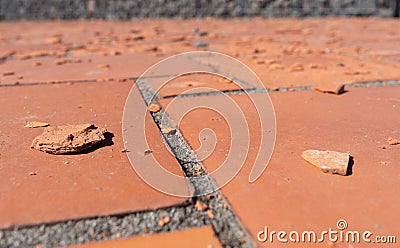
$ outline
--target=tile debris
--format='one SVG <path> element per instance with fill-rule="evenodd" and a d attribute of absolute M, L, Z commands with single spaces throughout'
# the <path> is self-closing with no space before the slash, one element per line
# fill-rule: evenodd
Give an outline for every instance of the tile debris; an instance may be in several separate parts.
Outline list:
<path fill-rule="evenodd" d="M 108 64 L 98 64 L 97 67 L 102 69 L 104 70 L 108 70 L 112 67 Z"/>
<path fill-rule="evenodd" d="M 197 48 L 204 48 L 208 47 L 208 44 L 206 42 L 202 41 L 198 41 L 196 42 L 195 42 L 194 46 Z"/>
<path fill-rule="evenodd" d="M 162 125 L 160 127 L 162 133 L 165 134 L 174 134 L 176 133 L 176 129 L 166 126 Z"/>
<path fill-rule="evenodd" d="M 295 64 L 291 66 L 290 65 L 289 70 L 291 72 L 297 72 L 304 71 L 304 66 L 301 64 Z"/>
<path fill-rule="evenodd" d="M 60 44 L 62 42 L 62 38 L 61 35 L 54 35 L 54 36 L 47 38 L 45 41 L 46 44 Z"/>
<path fill-rule="evenodd" d="M 348 166 L 351 158 L 349 153 L 345 153 L 333 151 L 306 150 L 301 155 L 304 159 L 315 166 L 319 168 L 325 173 L 338 174 L 343 176 L 347 175 L 348 170 Z"/>
<path fill-rule="evenodd" d="M 105 134 L 107 130 L 101 127 L 97 127 L 93 124 L 82 124 L 78 125 L 71 125 L 52 127 L 46 127 L 43 133 L 35 138 L 32 143 L 31 148 L 37 149 L 37 150 L 56 155 L 60 154 L 64 154 L 79 153 L 85 151 L 94 146 L 105 140 Z"/>
<path fill-rule="evenodd" d="M 24 127 L 26 128 L 30 128 L 45 127 L 49 126 L 49 124 L 47 123 L 35 121 L 29 121 L 29 123 L 28 121 Z"/>
<path fill-rule="evenodd" d="M 214 217 L 214 215 L 211 210 L 207 210 L 206 213 L 209 218 L 213 219 Z"/>
<path fill-rule="evenodd" d="M 150 104 L 148 108 L 149 111 L 153 113 L 159 112 L 161 109 L 161 107 L 159 105 L 155 104 Z"/>
<path fill-rule="evenodd" d="M 328 68 L 326 66 L 318 64 L 310 64 L 309 67 L 310 69 L 314 69 L 325 70 Z"/>
<path fill-rule="evenodd" d="M 8 72 L 3 72 L 2 75 L 5 76 L 11 76 L 15 74 L 13 71 L 6 71 Z"/>
<path fill-rule="evenodd" d="M 203 211 L 202 212 L 207 210 L 209 209 L 208 205 L 203 202 L 198 200 L 195 205 L 195 209 L 196 207 L 199 211 Z"/>
<path fill-rule="evenodd" d="M 285 67 L 283 65 L 279 64 L 271 64 L 269 67 L 270 70 L 283 70 Z"/>
<path fill-rule="evenodd" d="M 330 83 L 326 83 L 324 84 L 318 85 L 314 87 L 314 90 L 324 93 L 327 93 L 339 95 L 345 92 L 345 85 L 343 84 Z"/>
<path fill-rule="evenodd" d="M 399 144 L 399 140 L 396 139 L 392 137 L 390 137 L 387 139 L 387 143 L 390 145 L 395 145 Z"/>
<path fill-rule="evenodd" d="M 169 223 L 171 219 L 170 219 L 169 215 L 165 215 L 163 218 L 158 221 L 158 225 L 161 227 L 165 226 L 164 225 Z"/>

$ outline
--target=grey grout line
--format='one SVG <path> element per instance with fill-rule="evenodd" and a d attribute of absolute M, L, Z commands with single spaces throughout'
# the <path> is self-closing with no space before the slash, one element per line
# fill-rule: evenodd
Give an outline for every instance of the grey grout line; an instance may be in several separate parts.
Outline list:
<path fill-rule="evenodd" d="M 209 218 L 215 233 L 224 247 L 256 247 L 256 244 L 231 207 L 227 200 L 219 190 L 215 190 L 215 185 L 212 178 L 208 175 L 206 169 L 190 146 L 180 132 L 178 131 L 172 134 L 162 134 L 164 139 L 171 150 L 182 167 L 186 177 L 190 178 L 195 190 L 195 193 L 204 194 L 193 198 L 194 202 L 200 201 L 206 204 L 214 216 Z M 158 98 L 153 89 L 143 80 L 136 83 L 146 104 L 157 103 Z M 156 113 L 152 113 L 153 118 L 158 127 L 162 125 L 172 127 L 174 127 L 168 116 L 169 115 L 162 110 Z"/>
<path fill-rule="evenodd" d="M 261 93 L 284 92 L 288 92 L 307 91 L 312 90 L 315 86 L 300 86 L 296 87 L 283 87 L 275 89 L 267 88 L 262 89 L 258 88 L 242 89 L 227 90 L 213 91 L 202 92 L 183 94 L 175 94 L 164 96 L 163 95 L 162 99 L 176 98 L 184 98 L 206 96 L 231 95 L 251 94 L 256 93 Z M 400 80 L 388 80 L 386 81 L 375 81 L 355 83 L 345 84 L 344 83 L 345 87 L 352 88 L 367 88 L 389 86 L 400 86 Z"/>
<path fill-rule="evenodd" d="M 382 81 L 368 81 L 356 83 L 350 84 L 346 84 L 346 87 L 351 88 L 368 87 L 374 87 L 391 86 L 396 86 L 400 85 L 400 80 L 384 80 Z"/>
<path fill-rule="evenodd" d="M 53 223 L 47 223 L 24 227 L 16 227 L 0 230 L 0 247 L 33 247 L 37 245 L 43 245 L 43 247 L 55 247 L 82 244 L 97 241 L 111 240 L 141 235 L 147 235 L 159 233 L 163 233 L 210 225 L 210 221 L 203 212 L 199 211 L 189 202 L 183 205 L 160 208 L 155 210 L 141 211 L 130 213 L 111 215 L 107 216 L 93 217 L 64 221 Z M 158 224 L 165 216 L 169 216 L 169 222 L 162 225 Z"/>
<path fill-rule="evenodd" d="M 162 97 L 163 99 L 174 98 L 186 98 L 190 97 L 209 96 L 215 96 L 224 94 L 231 95 L 249 94 L 256 93 L 261 93 L 278 92 L 299 91 L 311 90 L 313 86 L 303 86 L 299 87 L 282 88 L 274 89 L 261 89 L 257 88 L 241 89 L 226 90 L 214 91 L 200 92 L 194 93 L 182 94 L 170 95 Z"/>

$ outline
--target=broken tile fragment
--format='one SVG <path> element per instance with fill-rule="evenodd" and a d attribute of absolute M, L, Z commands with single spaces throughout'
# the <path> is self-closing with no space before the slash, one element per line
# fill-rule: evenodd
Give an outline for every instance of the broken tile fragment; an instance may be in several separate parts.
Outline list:
<path fill-rule="evenodd" d="M 81 124 L 79 125 L 70 125 L 53 127 L 49 127 L 45 128 L 43 133 L 35 138 L 32 143 L 31 148 L 37 149 L 37 150 L 56 155 L 60 154 L 64 154 L 79 153 L 85 151 L 94 146 L 105 140 L 105 134 L 107 130 L 101 127 L 97 127 L 93 124 Z"/>
<path fill-rule="evenodd" d="M 283 65 L 279 64 L 271 64 L 269 67 L 270 70 L 281 70 L 285 68 Z"/>
<path fill-rule="evenodd" d="M 206 213 L 209 218 L 213 219 L 214 217 L 214 215 L 211 210 L 207 210 Z"/>
<path fill-rule="evenodd" d="M 387 139 L 387 143 L 390 145 L 395 145 L 399 144 L 399 140 L 396 139 L 392 137 L 390 137 Z"/>
<path fill-rule="evenodd" d="M 28 121 L 24 127 L 26 128 L 30 128 L 45 127 L 49 126 L 49 124 L 47 123 L 35 121 L 29 121 L 29 123 Z"/>
<path fill-rule="evenodd" d="M 155 104 L 150 104 L 148 108 L 149 111 L 153 113 L 159 112 L 161 108 L 159 105 Z"/>
<path fill-rule="evenodd" d="M 345 153 L 333 151 L 307 150 L 303 152 L 301 156 L 307 161 L 323 171 L 323 172 L 327 173 L 343 175 L 343 176 L 347 175 L 348 167 L 350 159 L 350 153 Z"/>
<path fill-rule="evenodd" d="M 163 218 L 158 221 L 158 225 L 161 227 L 165 226 L 164 225 L 169 223 L 170 221 L 170 217 L 167 215 L 166 214 Z"/>
<path fill-rule="evenodd" d="M 170 38 L 170 41 L 173 42 L 180 42 L 185 40 L 186 38 L 187 37 L 183 36 L 177 35 L 179 36 L 174 36 Z"/>
<path fill-rule="evenodd" d="M 7 72 L 3 72 L 2 75 L 5 76 L 11 76 L 15 74 L 13 71 L 5 71 Z"/>
<path fill-rule="evenodd" d="M 109 70 L 111 66 L 108 64 L 98 64 L 97 67 L 102 69 L 105 70 Z"/>
<path fill-rule="evenodd" d="M 337 94 L 337 95 L 341 94 L 345 92 L 345 86 L 344 84 L 330 83 L 326 83 L 324 84 L 318 85 L 314 87 L 314 90 L 325 93 Z"/>
<path fill-rule="evenodd" d="M 166 126 L 162 125 L 160 127 L 162 133 L 165 134 L 174 134 L 176 133 L 176 129 Z"/>
<path fill-rule="evenodd" d="M 277 64 L 279 62 L 276 60 L 271 59 L 267 59 L 262 62 L 267 65 Z"/>
<path fill-rule="evenodd" d="M 326 66 L 318 64 L 310 64 L 309 67 L 310 69 L 314 69 L 325 70 L 328 68 Z"/>
<path fill-rule="evenodd" d="M 144 155 L 148 155 L 152 153 L 152 150 L 148 149 L 144 151 Z"/>
<path fill-rule="evenodd" d="M 60 44 L 62 42 L 62 38 L 61 35 L 54 35 L 54 36 L 47 38 L 45 41 L 46 44 Z"/>
<path fill-rule="evenodd" d="M 208 205 L 201 201 L 197 201 L 195 205 L 195 206 L 198 210 L 203 212 L 204 211 L 208 210 L 209 209 Z"/>
<path fill-rule="evenodd" d="M 289 70 L 291 72 L 297 72 L 304 71 L 304 66 L 301 64 L 295 64 L 291 66 L 290 65 Z"/>

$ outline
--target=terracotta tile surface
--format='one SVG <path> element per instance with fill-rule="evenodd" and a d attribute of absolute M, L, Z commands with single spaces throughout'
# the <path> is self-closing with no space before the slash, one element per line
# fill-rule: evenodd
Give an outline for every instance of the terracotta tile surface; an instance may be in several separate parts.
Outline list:
<path fill-rule="evenodd" d="M 184 203 L 187 199 L 167 196 L 146 185 L 131 168 L 124 149 L 121 129 L 122 111 L 132 83 L 128 78 L 138 78 L 149 66 L 172 55 L 192 51 L 215 51 L 234 57 L 253 70 L 267 88 L 317 86 L 323 91 L 335 91 L 340 84 L 347 83 L 400 79 L 400 30 L 396 19 L 290 19 L 268 20 L 258 18 L 221 20 L 207 18 L 203 20 L 172 20 L 96 21 L 0 22 L 0 104 L 2 111 L 0 126 L 0 228 L 150 209 Z M 228 154 L 231 139 L 245 151 L 250 150 L 246 157 L 238 153 L 233 154 L 234 162 L 246 158 L 244 166 L 236 178 L 221 190 L 253 238 L 267 225 L 269 230 L 300 231 L 308 230 L 321 231 L 336 227 L 338 219 L 345 219 L 349 225 L 348 230 L 370 231 L 377 235 L 395 235 L 399 229 L 398 166 L 400 146 L 387 146 L 387 137 L 400 138 L 399 124 L 399 86 L 393 87 L 353 88 L 341 95 L 330 95 L 314 91 L 270 93 L 277 116 L 277 139 L 272 159 L 263 175 L 250 185 L 248 179 L 260 142 L 260 119 L 249 98 L 243 95 L 228 96 L 240 107 L 249 126 L 229 131 L 233 124 L 224 119 L 224 110 L 234 114 L 235 106 L 227 105 L 222 96 L 165 99 L 161 101 L 174 121 L 179 122 L 182 108 L 195 105 L 204 107 L 187 114 L 180 123 L 182 133 L 203 160 L 209 172 L 216 171 Z M 106 128 L 114 134 L 113 143 L 85 154 L 56 156 L 29 149 L 32 141 L 44 128 L 24 128 L 27 121 L 38 121 L 58 125 L 90 123 Z M 92 244 L 98 246 L 164 245 L 172 242 L 190 242 L 189 246 L 214 244 L 219 247 L 210 227 L 165 234 Z M 173 96 L 194 89 L 191 93 L 207 91 L 211 88 L 224 91 L 245 87 L 252 88 L 255 84 L 237 85 L 221 77 L 206 75 L 190 75 L 173 79 L 159 91 L 161 96 Z M 350 153 L 355 158 L 351 176 L 341 177 L 324 174 L 301 158 L 301 153 L 307 149 L 330 150 Z M 181 168 L 164 143 L 152 119 L 147 114 L 146 119 L 149 146 L 157 160 L 165 161 L 165 167 L 174 174 L 182 175 Z M 186 61 L 177 69 L 186 69 L 199 64 L 219 72 L 221 64 L 204 61 Z M 224 107 L 220 113 L 205 108 L 211 104 Z M 138 110 L 145 108 L 143 100 L 139 97 L 134 99 Z M 266 94 L 251 95 L 267 104 Z M 167 68 L 154 76 L 167 76 L 171 71 Z M 246 134 L 250 134 L 250 147 L 246 146 Z M 263 246 L 281 246 L 276 242 L 271 244 L 267 241 Z M 263 131 L 272 127 L 272 118 Z M 59 81 L 72 82 L 68 84 L 53 84 Z M 36 83 L 49 83 L 45 85 L 25 86 Z M 230 68 L 232 73 L 238 73 L 238 68 Z M 84 79 L 91 83 L 75 83 Z M 150 80 L 153 87 L 159 82 Z M 347 243 L 335 247 L 348 247 Z"/>
<path fill-rule="evenodd" d="M 15 75 L 6 77 L 0 75 L 0 84 L 8 84 L 40 81 L 96 79 L 128 77 L 137 77 L 149 66 L 167 56 L 179 53 L 197 50 L 206 50 L 224 53 L 239 59 L 255 71 L 267 87 L 272 88 L 311 85 L 340 82 L 350 83 L 368 81 L 399 79 L 399 71 L 398 58 L 400 51 L 398 44 L 400 32 L 392 27 L 397 25 L 397 21 L 388 19 L 318 19 L 296 20 L 292 19 L 270 20 L 256 18 L 250 19 L 217 20 L 213 19 L 197 20 L 137 20 L 130 22 L 83 21 L 31 23 L 32 22 L 0 23 L 1 36 L 0 43 L 1 57 L 12 54 L 11 58 L 0 65 L 0 71 L 15 71 Z M 206 47 L 195 46 L 202 41 Z M 379 36 L 375 35 L 379 30 Z"/>
<path fill-rule="evenodd" d="M 250 85 L 238 85 L 230 80 L 216 75 L 208 74 L 187 74 L 189 75 L 180 76 L 173 79 L 166 84 L 159 92 L 163 96 L 179 95 L 180 94 L 200 92 L 206 92 L 215 90 L 219 91 L 240 89 L 241 87 L 246 88 L 254 88 Z"/>
<path fill-rule="evenodd" d="M 109 79 L 115 79 L 115 81 L 125 78 L 137 77 L 149 67 L 160 59 L 147 54 L 139 53 L 135 54 L 125 54 L 118 56 L 100 56 L 95 54 L 75 56 L 66 58 L 54 58 L 50 57 L 36 58 L 25 60 L 12 60 L 0 65 L 2 71 L 14 72 L 14 75 L 8 76 L 3 76 L 1 80 L 1 84 L 25 84 L 41 82 L 50 83 L 60 81 L 90 80 L 95 81 L 106 81 Z"/>
<path fill-rule="evenodd" d="M 206 248 L 211 247 L 222 247 L 217 239 L 214 235 L 212 228 L 208 226 L 205 227 L 195 228 L 182 231 L 176 231 L 168 233 L 158 234 L 146 236 L 141 236 L 130 238 L 110 241 L 106 241 L 93 243 L 77 246 L 70 246 L 73 247 L 91 248 L 114 247 L 171 247 L 202 247 Z"/>
<path fill-rule="evenodd" d="M 222 190 L 238 215 L 255 239 L 258 232 L 268 225 L 269 231 L 296 231 L 301 232 L 307 230 L 321 231 L 336 227 L 336 222 L 341 218 L 348 222 L 348 230 L 370 231 L 377 235 L 395 235 L 399 227 L 400 217 L 397 210 L 400 205 L 400 201 L 397 195 L 399 169 L 396 162 L 400 159 L 399 146 L 393 146 L 382 149 L 378 146 L 385 145 L 388 137 L 400 137 L 400 133 L 396 125 L 400 121 L 399 108 L 400 86 L 394 87 L 364 88 L 353 89 L 342 95 L 332 95 L 311 91 L 279 93 L 270 94 L 275 108 L 277 119 L 277 140 L 272 158 L 265 172 L 255 183 L 249 184 L 248 178 L 252 164 L 255 159 L 259 136 L 259 124 L 256 113 L 247 96 L 231 96 L 238 106 L 242 108 L 248 121 L 251 138 L 249 152 L 245 165 L 239 175 Z M 184 136 L 195 149 L 200 147 L 199 139 L 204 141 L 204 134 L 198 132 L 205 128 L 211 128 L 215 133 L 217 144 L 211 155 L 203 160 L 209 170 L 215 170 L 225 159 L 230 146 L 230 138 L 229 123 L 223 120 L 223 115 L 210 110 L 198 109 L 185 116 L 181 123 L 180 128 Z M 324 174 L 301 158 L 301 153 L 308 149 L 330 150 L 348 152 L 355 157 L 351 175 L 346 177 Z M 178 119 L 179 109 L 188 106 L 193 99 L 179 98 L 168 110 L 172 119 Z M 224 101 L 222 96 L 198 97 L 198 102 L 220 104 Z M 256 98 L 265 99 L 266 94 L 254 94 Z M 348 244 L 339 244 L 334 247 L 348 247 Z M 170 103 L 169 99 L 162 102 L 165 107 Z M 246 130 L 239 130 L 244 138 Z M 280 246 L 275 238 L 274 246 Z M 272 245 L 268 241 L 262 245 Z M 235 129 L 232 135 L 238 133 Z"/>
<path fill-rule="evenodd" d="M 15 87 L 0 88 L 0 104 L 2 108 L 2 118 L 0 122 L 0 189 L 0 227 L 6 227 L 14 224 L 22 225 L 125 212 L 150 209 L 182 203 L 187 199 L 170 197 L 153 189 L 142 181 L 132 169 L 125 153 L 120 151 L 124 149 L 121 126 L 123 108 L 132 83 L 100 82 L 102 83 L 92 83 Z M 105 146 L 86 154 L 74 155 L 50 155 L 30 148 L 32 140 L 43 132 L 43 128 L 24 128 L 25 122 L 34 120 L 48 122 L 51 126 L 71 124 L 92 123 L 105 128 L 116 136 L 112 139 L 113 145 Z M 168 162 L 165 168 L 174 173 L 182 175 L 181 169 L 175 158 L 168 151 L 152 119 L 148 115 L 146 129 L 149 134 L 147 140 L 153 156 Z M 136 101 L 138 108 L 146 108 L 141 98 Z"/>

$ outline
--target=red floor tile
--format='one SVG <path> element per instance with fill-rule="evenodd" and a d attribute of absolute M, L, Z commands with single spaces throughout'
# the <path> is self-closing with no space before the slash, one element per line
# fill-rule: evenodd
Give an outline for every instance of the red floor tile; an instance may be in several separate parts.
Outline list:
<path fill-rule="evenodd" d="M 313 230 L 317 232 L 336 227 L 336 222 L 341 218 L 348 222 L 348 230 L 370 231 L 377 235 L 395 235 L 399 227 L 400 215 L 396 213 L 400 205 L 397 195 L 399 169 L 396 162 L 400 159 L 399 152 L 400 146 L 393 146 L 383 149 L 377 147 L 386 144 L 387 136 L 400 137 L 400 133 L 396 125 L 400 120 L 398 115 L 400 87 L 361 88 L 352 88 L 349 92 L 339 96 L 319 93 L 314 91 L 275 93 L 270 94 L 277 115 L 277 140 L 271 161 L 263 174 L 256 182 L 249 184 L 248 179 L 250 171 L 257 153 L 259 134 L 259 124 L 257 114 L 246 96 L 230 96 L 242 108 L 248 121 L 251 138 L 249 152 L 245 165 L 238 175 L 222 190 L 238 215 L 253 237 L 267 225 L 270 230 L 297 231 Z M 238 130 L 228 131 L 229 123 L 223 119 L 224 115 L 208 110 L 198 109 L 185 116 L 180 125 L 180 130 L 195 150 L 200 147 L 200 139 L 203 143 L 210 137 L 198 133 L 205 128 L 210 128 L 215 132 L 217 143 L 215 148 L 210 144 L 211 155 L 204 158 L 204 163 L 210 172 L 214 170 L 226 159 L 230 146 L 231 136 L 237 134 Z M 350 153 L 354 158 L 353 174 L 345 177 L 324 174 L 301 158 L 301 153 L 308 149 L 332 150 Z M 174 105 L 167 108 L 172 119 L 178 120 L 180 111 L 195 101 L 208 106 L 210 102 L 217 105 L 224 103 L 222 96 L 175 99 Z M 266 94 L 255 94 L 256 99 L 265 99 Z M 245 138 L 246 130 L 242 128 L 238 133 Z M 161 102 L 165 107 L 170 103 L 171 99 Z M 339 247 L 347 247 L 347 244 L 335 244 Z M 242 141 L 240 135 L 236 139 L 237 143 Z M 237 162 L 242 159 L 236 154 Z M 280 246 L 278 241 L 274 246 Z M 263 245 L 272 245 L 267 242 Z"/>
<path fill-rule="evenodd" d="M 132 85 L 131 83 L 102 82 L 64 85 L 25 86 L 0 88 L 0 104 L 2 108 L 2 118 L 0 122 L 0 175 L 2 179 L 0 183 L 0 226 L 22 225 L 125 212 L 152 209 L 182 203 L 187 199 L 168 196 L 155 190 L 143 182 L 132 168 L 125 153 L 121 152 L 124 148 L 122 137 L 122 113 L 126 98 Z M 41 128 L 30 129 L 24 127 L 25 123 L 34 120 L 48 122 L 52 126 L 69 124 L 92 123 L 105 128 L 115 135 L 112 146 L 105 146 L 87 154 L 73 155 L 51 155 L 30 149 L 31 141 L 44 130 Z M 167 149 L 153 120 L 147 115 L 146 130 L 149 134 L 147 140 L 153 156 L 167 162 L 165 169 L 182 176 L 181 167 Z M 139 108 L 146 108 L 141 98 L 134 104 Z M 138 144 L 145 141 L 137 140 Z"/>
<path fill-rule="evenodd" d="M 58 58 L 50 57 L 36 58 L 25 60 L 12 60 L 0 66 L 2 71 L 7 71 L 15 73 L 11 76 L 3 76 L 1 79 L 1 84 L 25 84 L 41 82 L 73 81 L 80 80 L 107 81 L 107 79 L 114 79 L 117 81 L 123 78 L 130 78 L 139 77 L 147 68 L 160 60 L 150 54 L 136 53 L 138 54 L 124 54 L 117 56 L 81 55 L 65 58 Z"/>

